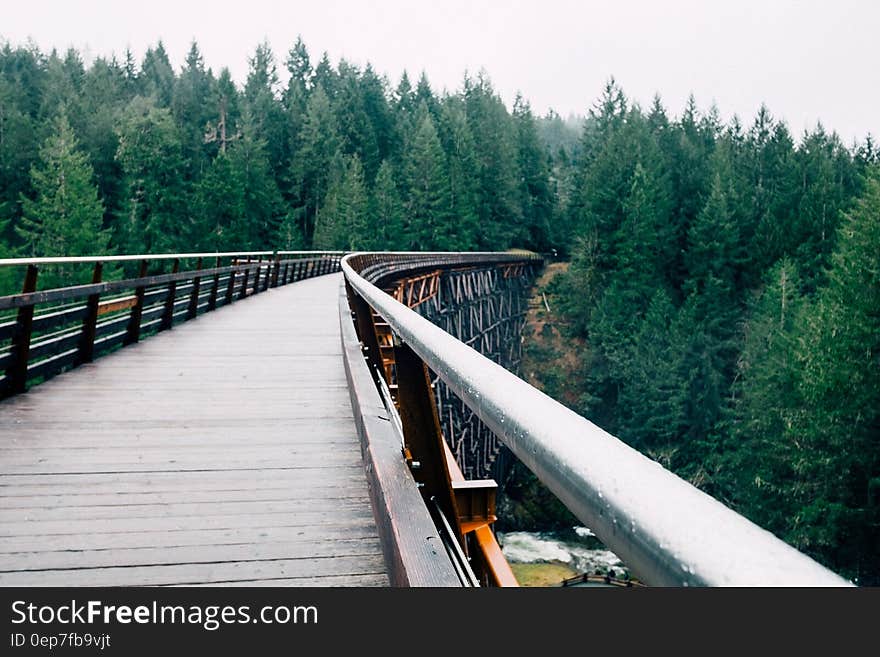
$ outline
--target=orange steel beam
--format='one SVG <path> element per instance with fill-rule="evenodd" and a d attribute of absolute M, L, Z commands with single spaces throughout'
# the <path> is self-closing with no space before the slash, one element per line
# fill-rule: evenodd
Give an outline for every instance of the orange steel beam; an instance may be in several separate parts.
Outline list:
<path fill-rule="evenodd" d="M 426 274 L 410 277 L 402 280 L 398 282 L 396 287 L 391 293 L 393 297 L 410 308 L 414 308 L 435 296 L 439 290 L 439 278 L 441 273 L 440 269 Z"/>
<path fill-rule="evenodd" d="M 486 571 L 496 587 L 518 587 L 519 585 L 509 564 L 504 556 L 493 532 L 487 524 L 482 524 L 473 531 L 476 541 L 481 553 Z"/>
<path fill-rule="evenodd" d="M 444 439 L 443 443 L 445 455 L 453 489 L 459 492 L 471 488 L 476 494 L 491 487 L 491 515 L 482 519 L 461 519 L 460 524 L 461 530 L 464 535 L 473 534 L 474 540 L 470 545 L 477 548 L 479 552 L 478 560 L 482 563 L 484 573 L 489 579 L 492 585 L 499 587 L 520 587 L 518 582 L 498 543 L 494 533 L 491 529 L 491 523 L 495 522 L 494 507 L 494 480 L 491 486 L 462 486 L 466 481 L 448 445 Z M 464 505 L 458 504 L 460 510 Z"/>

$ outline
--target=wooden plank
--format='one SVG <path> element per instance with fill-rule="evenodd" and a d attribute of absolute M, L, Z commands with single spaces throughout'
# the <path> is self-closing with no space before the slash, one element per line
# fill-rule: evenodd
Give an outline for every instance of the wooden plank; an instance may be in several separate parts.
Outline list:
<path fill-rule="evenodd" d="M 380 574 L 384 571 L 381 555 L 359 555 L 322 558 L 285 559 L 261 561 L 238 561 L 206 564 L 190 563 L 172 565 L 121 567 L 94 569 L 51 570 L 0 573 L 0 586 L 84 586 L 189 585 L 195 583 L 218 582 L 230 582 L 253 579 Z"/>
<path fill-rule="evenodd" d="M 188 563 L 211 563 L 229 561 L 260 561 L 284 559 L 319 558 L 342 556 L 381 556 L 381 546 L 377 536 L 359 539 L 343 539 L 332 541 L 294 541 L 246 543 L 242 544 L 144 547 L 109 550 L 60 551 L 48 552 L 28 552 L 15 554 L 15 571 L 26 571 L 81 568 L 104 568 L 116 566 L 123 562 L 127 567 L 165 565 Z M 4 569 L 4 564 L 0 561 L 0 572 L 16 572 Z"/>
<path fill-rule="evenodd" d="M 290 526 L 273 517 L 271 526 L 241 527 L 227 527 L 190 530 L 186 528 L 161 532 L 144 531 L 116 533 L 108 532 L 77 535 L 49 535 L 9 537 L 0 542 L 0 554 L 14 555 L 18 553 L 62 551 L 106 550 L 111 552 L 120 549 L 165 546 L 169 547 L 201 545 L 254 544 L 276 541 L 331 541 L 364 538 L 375 538 L 377 534 L 375 524 L 367 519 L 357 522 L 349 521 L 342 523 L 322 525 L 319 535 L 300 525 Z"/>
<path fill-rule="evenodd" d="M 286 586 L 309 587 L 387 587 L 389 584 L 387 575 L 383 574 L 332 576 L 318 577 L 286 578 L 255 580 L 242 580 L 234 582 L 199 584 L 193 585 L 201 587 L 269 587 Z"/>
<path fill-rule="evenodd" d="M 100 439 L 88 434 L 81 433 L 67 441 L 55 436 L 46 437 L 38 435 L 20 436 L 9 444 L 0 446 L 0 459 L 3 453 L 25 453 L 30 455 L 52 450 L 86 453 L 90 450 L 99 450 L 108 452 L 137 449 L 152 450 L 169 450 L 208 449 L 203 441 L 212 437 L 209 432 L 186 435 L 174 433 L 168 436 L 164 436 L 158 432 L 149 432 L 123 444 L 101 444 Z M 231 432 L 213 443 L 212 448 L 226 451 L 238 449 L 245 450 L 279 447 L 286 447 L 303 452 L 313 451 L 324 452 L 329 448 L 343 451 L 355 448 L 348 441 L 337 439 L 321 440 L 313 434 L 302 434 L 288 438 L 270 434 L 259 436 L 253 436 L 244 432 Z M 247 438 L 247 444 L 241 444 Z"/>
<path fill-rule="evenodd" d="M 21 464 L 3 464 L 3 474 L 56 474 L 142 472 L 154 472 L 164 470 L 171 470 L 183 472 L 199 471 L 219 467 L 227 469 L 257 471 L 275 468 L 277 461 L 271 459 L 251 460 L 245 463 L 233 459 L 222 462 L 212 462 L 208 464 L 194 460 L 180 463 L 171 459 L 163 462 L 141 463 L 133 462 L 102 464 L 93 464 L 83 463 L 66 465 L 33 463 Z M 360 465 L 360 459 L 347 462 L 343 461 L 328 464 L 323 468 L 331 470 L 338 465 L 345 466 Z M 306 464 L 299 469 L 317 468 L 316 464 Z"/>
<path fill-rule="evenodd" d="M 137 531 L 148 528 L 153 531 L 206 529 L 265 526 L 283 522 L 296 522 L 305 527 L 317 527 L 328 521 L 337 524 L 361 521 L 372 517 L 372 511 L 361 504 L 360 508 L 347 510 L 343 513 L 329 514 L 325 511 L 299 511 L 294 514 L 289 509 L 274 512 L 225 515 L 199 515 L 164 517 L 148 519 L 124 518 L 96 519 L 29 522 L 25 520 L 3 523 L 0 527 L 0 537 L 60 535 L 72 535 L 91 532 L 119 532 Z"/>
<path fill-rule="evenodd" d="M 137 503 L 121 505 L 103 505 L 68 506 L 63 508 L 31 507 L 5 508 L 0 510 L 0 534 L 6 525 L 25 523 L 31 525 L 64 520 L 71 521 L 83 519 L 112 519 L 117 518 L 147 520 L 179 517 L 225 515 L 287 513 L 296 514 L 302 511 L 317 512 L 343 516 L 350 511 L 362 510 L 368 499 L 365 495 L 334 499 L 322 498 L 300 499 L 284 498 L 268 500 L 230 500 L 223 502 L 206 502 L 192 503 L 181 501 L 173 503 Z"/>
<path fill-rule="evenodd" d="M 69 496 L 81 494 L 112 494 L 116 495 L 236 490 L 260 491 L 278 488 L 292 490 L 320 490 L 325 486 L 345 487 L 338 490 L 359 492 L 365 485 L 362 466 L 346 468 L 322 469 L 319 477 L 302 476 L 310 474 L 307 468 L 281 468 L 270 470 L 256 471 L 252 469 L 232 470 L 210 470 L 183 472 L 179 471 L 96 474 L 0 475 L 0 497 L 56 494 L 60 496 Z"/>
<path fill-rule="evenodd" d="M 17 496 L 11 497 L 3 496 L 3 509 L 49 509 L 58 510 L 71 507 L 126 507 L 136 505 L 173 505 L 183 498 L 189 502 L 210 503 L 235 502 L 274 502 L 292 499 L 303 501 L 312 501 L 356 499 L 363 502 L 366 491 L 350 490 L 344 486 L 330 484 L 322 487 L 311 486 L 299 488 L 283 487 L 267 488 L 227 489 L 204 491 L 142 492 L 132 493 L 90 493 Z"/>

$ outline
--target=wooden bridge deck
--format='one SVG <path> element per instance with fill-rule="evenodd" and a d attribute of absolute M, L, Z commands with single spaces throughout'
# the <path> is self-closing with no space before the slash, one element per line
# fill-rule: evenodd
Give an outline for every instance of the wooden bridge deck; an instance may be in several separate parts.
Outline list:
<path fill-rule="evenodd" d="M 343 370 L 336 303 L 341 274 L 334 274 L 276 288 L 178 327 L 64 374 L 0 404 L 0 585 L 374 585 L 388 585 Z"/>

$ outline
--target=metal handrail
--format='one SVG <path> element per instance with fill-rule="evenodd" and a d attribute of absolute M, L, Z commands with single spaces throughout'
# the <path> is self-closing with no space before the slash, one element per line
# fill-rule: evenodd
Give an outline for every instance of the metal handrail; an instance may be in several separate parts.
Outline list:
<path fill-rule="evenodd" d="M 345 251 L 244 251 L 242 252 L 216 252 L 194 253 L 164 254 L 118 255 L 112 256 L 104 255 L 88 256 L 4 258 L 0 260 L 0 267 L 9 266 L 58 264 L 71 264 L 125 262 L 133 262 L 145 259 L 154 260 L 163 260 L 229 257 L 246 257 L 299 255 L 317 257 L 344 255 Z"/>
<path fill-rule="evenodd" d="M 452 389 L 540 480 L 647 584 L 665 586 L 846 586 L 852 584 L 774 536 L 482 355 L 386 294 L 361 273 L 421 263 L 418 257 L 375 253 L 348 255 L 342 259 L 342 270 L 349 286 L 387 322 L 394 332 Z M 463 254 L 445 254 L 447 265 L 463 260 Z M 518 259 L 516 255 L 493 254 L 495 262 Z M 426 259 L 442 259 L 441 253 Z"/>

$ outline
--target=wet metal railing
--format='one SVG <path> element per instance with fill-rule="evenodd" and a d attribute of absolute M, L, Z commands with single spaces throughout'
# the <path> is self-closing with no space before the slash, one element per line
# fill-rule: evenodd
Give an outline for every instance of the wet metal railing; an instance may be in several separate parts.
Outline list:
<path fill-rule="evenodd" d="M 645 583 L 663 586 L 846 586 L 850 583 L 766 531 L 472 349 L 376 287 L 396 272 L 469 263 L 514 261 L 525 256 L 505 254 L 368 254 L 346 255 L 341 264 L 349 289 L 389 326 L 396 336 L 455 392 L 537 477 Z"/>

